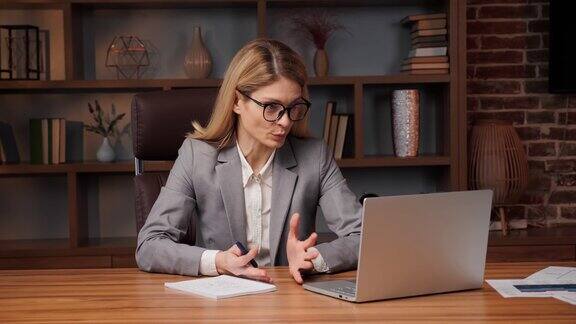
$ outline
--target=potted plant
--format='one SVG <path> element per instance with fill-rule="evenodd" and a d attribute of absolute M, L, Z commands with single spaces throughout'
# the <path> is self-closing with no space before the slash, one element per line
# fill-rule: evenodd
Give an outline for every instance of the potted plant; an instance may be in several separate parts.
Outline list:
<path fill-rule="evenodd" d="M 125 113 L 119 114 L 117 116 L 115 106 L 112 105 L 111 113 L 103 112 L 98 101 L 96 99 L 93 107 L 91 103 L 88 103 L 88 108 L 93 120 L 93 124 L 84 126 L 86 130 L 102 136 L 103 140 L 101 145 L 97 152 L 97 160 L 101 162 L 110 162 L 115 160 L 115 153 L 113 148 L 110 143 L 110 140 L 113 135 L 117 133 L 116 127 L 118 123 L 125 115 Z"/>
<path fill-rule="evenodd" d="M 336 30 L 347 30 L 338 22 L 336 17 L 325 10 L 321 9 L 317 9 L 315 10 L 310 10 L 296 14 L 291 19 L 293 25 L 292 30 L 295 34 L 304 36 L 305 38 L 313 43 L 316 49 L 314 57 L 314 68 L 316 76 L 326 76 L 329 68 L 329 62 L 327 53 L 325 48 L 328 40 Z"/>

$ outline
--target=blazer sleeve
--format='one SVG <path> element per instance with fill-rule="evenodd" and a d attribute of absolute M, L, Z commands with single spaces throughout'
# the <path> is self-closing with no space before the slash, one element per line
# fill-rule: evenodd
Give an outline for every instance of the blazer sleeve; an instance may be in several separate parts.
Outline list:
<path fill-rule="evenodd" d="M 359 249 L 361 226 L 361 206 L 355 195 L 349 188 L 347 183 L 325 143 L 322 141 L 321 147 L 320 166 L 320 196 L 319 203 L 327 224 L 330 230 L 337 234 L 338 238 L 331 242 L 319 244 L 316 247 L 322 256 L 331 273 L 353 269 L 357 267 Z"/>
<path fill-rule="evenodd" d="M 136 261 L 140 269 L 144 271 L 196 276 L 199 275 L 199 269 L 200 261 L 204 248 L 181 243 L 186 235 L 190 223 L 191 217 L 195 217 L 196 209 L 196 203 L 193 179 L 193 171 L 194 165 L 192 143 L 191 139 L 186 139 L 179 150 L 178 156 L 170 173 L 165 186 L 161 188 L 160 194 L 152 207 L 145 224 L 139 232 L 136 253 Z"/>

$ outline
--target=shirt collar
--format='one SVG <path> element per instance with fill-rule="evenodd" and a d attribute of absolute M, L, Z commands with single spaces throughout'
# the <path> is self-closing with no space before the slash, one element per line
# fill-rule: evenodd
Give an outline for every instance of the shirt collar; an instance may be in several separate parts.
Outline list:
<path fill-rule="evenodd" d="M 252 168 L 246 159 L 242 152 L 238 142 L 236 142 L 236 145 L 239 156 L 240 156 L 242 173 L 243 187 L 247 187 L 246 186 L 251 177 L 254 173 Z M 260 176 L 264 183 L 269 183 L 269 179 L 273 168 L 273 162 L 276 150 L 274 150 L 260 171 Z"/>

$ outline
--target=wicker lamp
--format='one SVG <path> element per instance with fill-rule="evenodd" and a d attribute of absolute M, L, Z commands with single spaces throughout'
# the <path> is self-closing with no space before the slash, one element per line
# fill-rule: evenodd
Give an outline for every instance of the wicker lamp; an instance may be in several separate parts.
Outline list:
<path fill-rule="evenodd" d="M 516 202 L 525 190 L 528 182 L 528 163 L 522 143 L 511 123 L 498 120 L 480 120 L 475 123 L 471 132 L 469 148 L 469 186 L 470 190 L 485 189 L 492 189 L 494 193 L 493 206 L 501 221 L 503 234 L 506 235 L 508 231 L 506 217 L 503 205 Z"/>

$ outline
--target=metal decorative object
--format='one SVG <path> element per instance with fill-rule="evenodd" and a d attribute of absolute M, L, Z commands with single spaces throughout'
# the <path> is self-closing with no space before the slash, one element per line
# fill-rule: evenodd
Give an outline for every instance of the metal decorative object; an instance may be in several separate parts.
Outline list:
<path fill-rule="evenodd" d="M 144 68 L 150 65 L 149 53 L 143 41 L 135 36 L 116 36 L 109 45 L 106 58 L 106 66 L 111 67 L 116 69 L 118 79 L 140 79 L 144 71 Z"/>
<path fill-rule="evenodd" d="M 414 157 L 418 155 L 419 140 L 420 128 L 419 130 L 420 103 L 419 90 L 413 89 L 392 90 L 392 104 L 393 142 L 395 155 L 399 157 Z"/>
<path fill-rule="evenodd" d="M 39 28 L 31 25 L 0 25 L 0 79 L 5 80 L 40 80 L 40 43 Z"/>
<path fill-rule="evenodd" d="M 500 217 L 504 234 L 507 232 L 506 216 L 504 212 L 503 205 L 516 202 L 526 189 L 528 181 L 528 164 L 525 152 L 520 139 L 511 123 L 498 120 L 479 120 L 474 125 L 470 134 L 469 153 L 469 186 L 470 190 L 485 189 L 490 189 L 494 191 L 493 205 Z"/>

